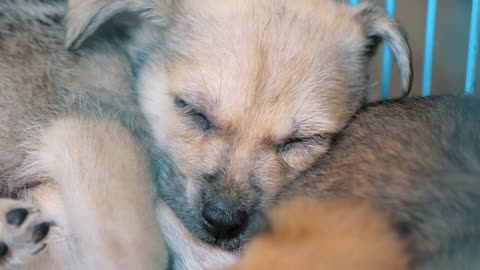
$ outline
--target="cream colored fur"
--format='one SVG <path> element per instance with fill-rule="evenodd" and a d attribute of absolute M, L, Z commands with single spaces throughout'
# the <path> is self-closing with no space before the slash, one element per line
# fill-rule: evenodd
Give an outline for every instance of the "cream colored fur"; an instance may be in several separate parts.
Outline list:
<path fill-rule="evenodd" d="M 126 129 L 114 121 L 95 119 L 86 119 L 74 116 L 54 121 L 43 133 L 40 146 L 35 154 L 41 168 L 56 182 L 44 184 L 33 190 L 32 195 L 33 203 L 38 206 L 44 215 L 53 217 L 63 227 L 55 229 L 57 233 L 50 237 L 52 242 L 40 257 L 32 257 L 20 269 L 103 269 L 107 270 L 130 269 L 158 270 L 166 267 L 167 255 L 155 218 L 153 190 L 143 153 Z M 55 243 L 55 237 L 63 237 L 66 242 Z M 62 250 L 67 244 L 71 250 Z M 39 263 L 44 264 L 43 268 L 39 268 Z"/>

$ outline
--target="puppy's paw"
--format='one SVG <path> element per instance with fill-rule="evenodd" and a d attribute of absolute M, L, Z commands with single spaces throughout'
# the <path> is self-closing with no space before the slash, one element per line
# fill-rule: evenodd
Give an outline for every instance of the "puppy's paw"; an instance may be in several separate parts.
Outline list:
<path fill-rule="evenodd" d="M 7 199 L 0 199 L 0 269 L 8 269 L 23 262 L 31 256 L 36 255 L 46 247 L 46 241 L 53 222 L 45 221 L 39 210 L 32 205 L 28 203 L 20 201 Z"/>

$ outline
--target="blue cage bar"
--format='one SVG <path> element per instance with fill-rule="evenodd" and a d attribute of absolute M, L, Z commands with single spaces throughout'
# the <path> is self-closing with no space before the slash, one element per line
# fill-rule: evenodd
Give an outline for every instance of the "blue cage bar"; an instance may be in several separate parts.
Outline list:
<path fill-rule="evenodd" d="M 468 52 L 465 88 L 465 94 L 473 94 L 475 85 L 476 65 L 478 60 L 477 57 L 478 53 L 479 25 L 480 9 L 479 11 L 480 0 L 472 0 L 470 32 L 469 39 L 469 45 Z"/>
<path fill-rule="evenodd" d="M 438 3 L 437 0 L 428 0 L 427 5 L 427 10 L 425 28 L 425 41 L 423 65 L 423 71 L 421 91 L 421 96 L 427 96 L 431 94 L 435 41 L 437 7 Z M 465 86 L 464 92 L 468 95 L 474 93 L 476 85 L 476 75 L 478 56 L 478 50 L 480 15 L 480 0 L 471 0 L 472 4 L 471 8 L 471 12 L 468 47 Z M 382 99 L 386 99 L 390 97 L 390 92 L 392 68 L 392 56 L 388 47 L 384 46 L 382 64 L 381 95 Z M 387 14 L 391 16 L 395 16 L 396 0 L 385 0 L 385 9 Z M 348 0 L 349 4 L 354 5 L 358 5 L 361 0 Z"/>

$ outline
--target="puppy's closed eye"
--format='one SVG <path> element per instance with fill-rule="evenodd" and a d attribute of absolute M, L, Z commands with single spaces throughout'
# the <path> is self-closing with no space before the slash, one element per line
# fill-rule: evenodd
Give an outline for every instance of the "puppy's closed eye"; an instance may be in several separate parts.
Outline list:
<path fill-rule="evenodd" d="M 182 110 L 182 113 L 186 115 L 193 123 L 203 131 L 205 132 L 209 132 L 215 129 L 215 125 L 202 113 L 201 112 L 190 105 L 184 100 L 179 97 L 175 97 L 174 102 L 176 107 Z"/>
<path fill-rule="evenodd" d="M 175 105 L 179 108 L 184 108 L 188 106 L 188 104 L 182 99 L 178 97 L 175 97 L 174 100 Z"/>
<path fill-rule="evenodd" d="M 308 139 L 304 138 L 290 138 L 285 140 L 284 140 L 276 144 L 275 145 L 276 150 L 278 153 L 282 153 L 290 150 L 299 144 L 306 143 L 304 142 Z"/>
<path fill-rule="evenodd" d="M 308 148 L 312 147 L 316 145 L 322 145 L 326 143 L 329 139 L 331 137 L 328 135 L 321 134 L 317 134 L 317 135 L 306 137 L 301 136 L 289 138 L 281 141 L 275 144 L 275 148 L 278 153 L 285 153 L 285 152 L 297 149 L 304 148 Z"/>

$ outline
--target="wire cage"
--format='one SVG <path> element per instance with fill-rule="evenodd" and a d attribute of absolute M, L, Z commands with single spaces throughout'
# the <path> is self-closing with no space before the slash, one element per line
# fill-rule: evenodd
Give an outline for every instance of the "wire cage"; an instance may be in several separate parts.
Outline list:
<path fill-rule="evenodd" d="M 391 0 L 378 0 L 379 4 L 384 4 L 386 13 L 393 17 L 399 15 L 400 22 L 407 21 L 414 21 L 416 26 L 420 25 L 423 30 L 423 50 L 414 51 L 414 59 L 421 59 L 421 63 L 414 64 L 419 95 L 426 96 L 437 92 L 458 92 L 460 88 L 465 94 L 470 95 L 475 93 L 478 71 L 477 67 L 479 34 L 480 0 L 405 0 L 401 1 Z M 388 99 L 392 94 L 392 56 L 388 48 L 384 45 L 378 69 L 379 77 L 380 99 Z M 464 85 L 460 86 L 458 82 L 453 86 L 441 82 L 452 77 L 453 73 L 462 74 Z M 424 12 L 423 17 L 409 14 L 420 8 Z M 396 14 L 399 5 L 403 5 L 404 14 Z M 347 0 L 352 5 L 358 5 L 362 0 Z M 434 75 L 435 69 L 443 68 L 443 74 Z M 461 10 L 455 14 L 446 13 L 452 11 L 454 7 Z M 442 45 L 443 49 L 436 53 L 437 45 Z M 439 91 L 435 87 L 447 87 L 453 89 L 443 89 Z M 444 29 L 438 27 L 439 20 L 442 26 L 447 25 Z M 440 40 L 436 38 L 439 33 L 444 37 Z M 439 6 L 443 9 L 439 16 Z M 431 82 L 435 82 L 437 86 L 433 87 Z M 413 29 L 406 28 L 409 33 Z"/>

